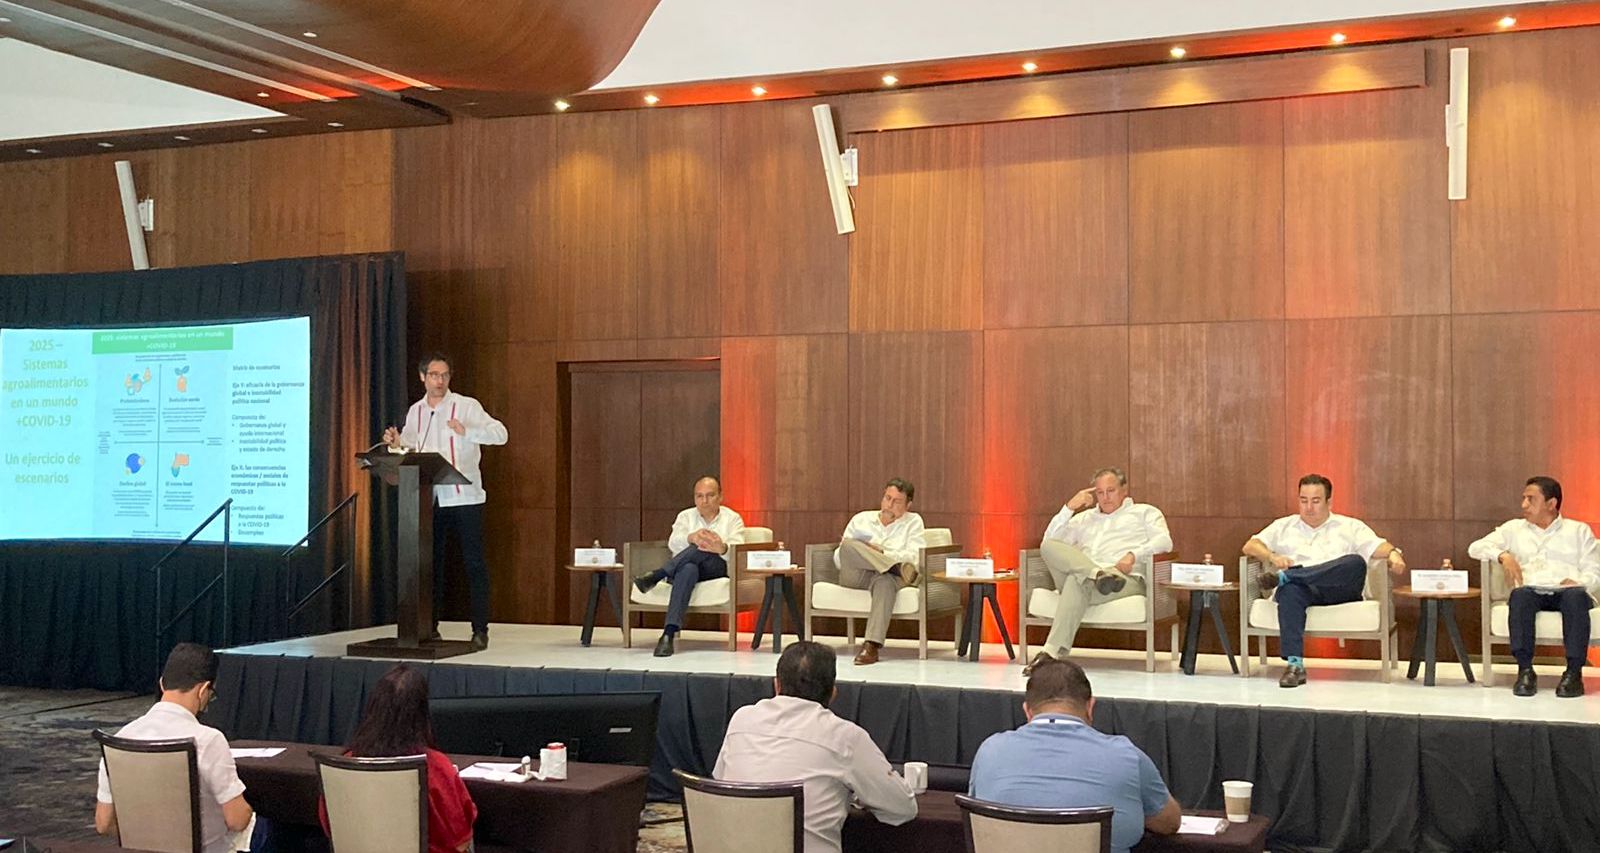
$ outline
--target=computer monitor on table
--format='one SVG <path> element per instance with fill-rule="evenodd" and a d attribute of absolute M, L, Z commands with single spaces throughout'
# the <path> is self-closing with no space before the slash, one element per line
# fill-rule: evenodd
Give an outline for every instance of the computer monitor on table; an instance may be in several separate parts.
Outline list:
<path fill-rule="evenodd" d="M 659 691 L 436 698 L 429 701 L 436 747 L 450 753 L 518 758 L 524 755 L 538 756 L 540 749 L 553 741 L 565 744 L 570 761 L 648 766 L 655 749 L 655 733 L 660 704 Z"/>

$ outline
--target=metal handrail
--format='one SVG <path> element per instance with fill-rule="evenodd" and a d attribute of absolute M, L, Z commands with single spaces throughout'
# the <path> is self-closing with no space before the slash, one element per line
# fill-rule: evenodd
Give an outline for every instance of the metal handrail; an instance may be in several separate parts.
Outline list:
<path fill-rule="evenodd" d="M 187 616 L 220 582 L 222 586 L 223 607 L 222 630 L 223 646 L 231 645 L 231 591 L 229 567 L 229 557 L 231 542 L 231 507 L 234 501 L 231 496 L 205 518 L 193 531 L 158 560 L 149 570 L 155 574 L 155 623 L 157 627 L 154 639 L 156 644 L 158 675 L 162 664 L 161 648 L 163 640 L 177 623 Z M 168 560 L 189 544 L 219 516 L 223 516 L 222 571 L 169 620 L 162 623 L 162 600 L 161 591 L 162 569 Z"/>
<path fill-rule="evenodd" d="M 352 568 L 355 562 L 356 542 L 356 531 L 354 525 L 359 492 L 351 494 L 313 525 L 302 538 L 281 553 L 285 591 L 285 614 L 283 622 L 284 635 L 289 636 L 291 629 L 292 619 L 332 582 Z M 352 527 L 348 539 L 346 560 L 331 573 L 327 575 L 307 594 L 297 602 L 293 601 L 294 590 L 289 565 L 291 558 L 301 546 L 307 544 L 311 537 L 348 508 L 352 519 Z M 353 581 L 346 584 L 346 629 L 354 627 L 354 594 Z"/>

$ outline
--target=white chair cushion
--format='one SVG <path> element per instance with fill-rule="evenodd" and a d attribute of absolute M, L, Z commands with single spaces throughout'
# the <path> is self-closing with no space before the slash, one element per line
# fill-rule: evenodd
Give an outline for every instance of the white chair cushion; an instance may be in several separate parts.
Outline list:
<path fill-rule="evenodd" d="M 1563 626 L 1561 613 L 1552 611 L 1536 613 L 1535 622 L 1535 639 L 1559 644 L 1563 639 Z M 1509 636 L 1509 606 L 1503 602 L 1492 605 L 1490 614 L 1491 630 L 1493 635 L 1503 637 Z M 1590 640 L 1600 640 L 1600 606 L 1590 610 L 1591 627 Z"/>
<path fill-rule="evenodd" d="M 698 582 L 690 596 L 689 607 L 708 607 L 725 605 L 728 601 L 731 587 L 731 579 L 725 577 Z M 667 607 L 670 601 L 671 591 L 671 581 L 663 581 L 655 585 L 648 593 L 641 593 L 636 586 L 629 584 L 630 598 L 634 603 Z"/>
<path fill-rule="evenodd" d="M 1144 625 L 1147 605 L 1145 595 L 1132 595 L 1088 607 L 1083 620 L 1084 625 L 1118 625 L 1123 624 Z M 1055 590 L 1036 588 L 1030 594 L 1028 612 L 1029 616 L 1053 620 L 1061 595 Z"/>
<path fill-rule="evenodd" d="M 1306 629 L 1307 633 L 1326 632 L 1375 632 L 1380 629 L 1381 615 L 1379 602 L 1363 600 L 1344 604 L 1312 606 L 1306 610 Z M 1257 599 L 1252 602 L 1250 612 L 1250 623 L 1252 627 L 1279 630 L 1278 609 L 1275 601 L 1267 599 Z"/>
<path fill-rule="evenodd" d="M 778 541 L 773 536 L 773 532 L 770 528 L 762 527 L 749 527 L 745 527 L 741 537 L 742 541 L 753 543 L 774 542 Z"/>
<path fill-rule="evenodd" d="M 811 589 L 813 609 L 843 611 L 868 615 L 871 609 L 871 596 L 868 590 L 850 588 L 829 582 L 816 582 Z M 908 616 L 917 614 L 920 609 L 920 590 L 914 587 L 903 587 L 897 593 L 892 611 L 894 616 Z"/>

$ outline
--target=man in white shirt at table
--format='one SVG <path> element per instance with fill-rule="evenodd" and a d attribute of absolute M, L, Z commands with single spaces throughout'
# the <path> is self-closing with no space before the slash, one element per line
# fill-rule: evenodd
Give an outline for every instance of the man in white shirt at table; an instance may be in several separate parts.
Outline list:
<path fill-rule="evenodd" d="M 835 696 L 836 656 L 828 647 L 808 640 L 788 644 L 780 656 L 774 681 L 775 696 L 741 708 L 731 716 L 713 774 L 718 780 L 754 783 L 804 781 L 804 853 L 838 853 L 852 797 L 884 824 L 901 825 L 917 816 L 917 803 L 911 788 L 893 768 L 864 729 L 833 714 L 827 707 Z"/>
<path fill-rule="evenodd" d="M 440 453 L 468 480 L 466 484 L 434 486 L 432 562 L 433 569 L 434 613 L 432 639 L 439 639 L 438 625 L 445 601 L 445 558 L 452 535 L 459 543 L 469 580 L 473 646 L 480 651 L 488 646 L 490 575 L 484 555 L 483 518 L 486 495 L 481 476 L 481 445 L 505 445 L 508 437 L 505 425 L 488 414 L 478 400 L 449 390 L 452 374 L 450 358 L 440 353 L 429 353 L 419 361 L 418 370 L 426 395 L 411 406 L 401 428 L 387 427 L 382 440 L 391 446 Z"/>
<path fill-rule="evenodd" d="M 219 730 L 200 723 L 197 718 L 215 697 L 214 682 L 219 662 L 212 650 L 195 643 L 178 643 L 170 653 L 160 678 L 161 699 L 144 714 L 117 732 L 118 737 L 144 741 L 194 739 L 198 774 L 202 845 L 205 853 L 222 853 L 234 850 L 234 834 L 242 832 L 250 823 L 253 813 L 243 794 L 246 788 L 239 778 L 227 740 Z M 118 834 L 116 810 L 105 760 L 100 761 L 94 826 L 101 835 Z"/>
<path fill-rule="evenodd" d="M 925 526 L 920 514 L 908 511 L 914 496 L 914 486 L 902 478 L 893 478 L 886 484 L 878 510 L 865 510 L 854 516 L 845 529 L 835 558 L 841 586 L 870 591 L 871 603 L 862 646 L 854 660 L 855 665 L 869 665 L 879 661 L 879 652 L 885 642 L 896 596 L 902 587 L 916 585 L 921 550 L 926 547 Z"/>
<path fill-rule="evenodd" d="M 1540 611 L 1558 611 L 1562 614 L 1563 644 L 1567 667 L 1558 684 L 1555 695 L 1564 699 L 1584 695 L 1582 671 L 1587 655 L 1591 632 L 1590 610 L 1600 589 L 1600 558 L 1594 533 L 1589 524 L 1561 516 L 1562 492 L 1560 482 L 1544 475 L 1529 478 L 1521 495 L 1522 518 L 1506 522 L 1469 546 L 1470 557 L 1500 562 L 1511 591 L 1508 602 L 1508 630 L 1511 650 L 1520 671 L 1512 689 L 1515 696 L 1533 696 L 1537 691 L 1537 680 L 1532 665 L 1535 642 L 1535 620 Z"/>
<path fill-rule="evenodd" d="M 1147 579 L 1131 573 L 1138 560 L 1171 550 L 1172 542 L 1163 513 L 1152 505 L 1135 503 L 1129 495 L 1127 476 L 1121 468 L 1107 467 L 1096 471 L 1089 487 L 1075 494 L 1049 523 L 1040 549 L 1060 595 L 1052 625 L 1042 650 L 1023 669 L 1025 677 L 1041 662 L 1064 657 L 1070 652 L 1080 625 L 1090 606 L 1129 596 L 1146 594 Z"/>
<path fill-rule="evenodd" d="M 1307 608 L 1360 601 L 1363 597 L 1369 560 L 1387 557 L 1391 573 L 1400 574 L 1406 569 L 1401 550 L 1377 535 L 1364 521 L 1331 512 L 1332 482 L 1320 474 L 1307 474 L 1299 480 L 1299 513 L 1275 520 L 1244 545 L 1243 553 L 1262 562 L 1266 570 L 1261 578 L 1261 590 L 1274 590 L 1278 616 L 1281 654 L 1287 662 L 1279 687 L 1293 688 L 1304 684 L 1303 639 Z"/>
<path fill-rule="evenodd" d="M 674 522 L 667 544 L 674 556 L 658 570 L 634 580 L 635 587 L 644 594 L 664 579 L 671 583 L 671 593 L 663 632 L 653 653 L 658 657 L 672 656 L 676 637 L 680 631 L 695 586 L 697 582 L 728 577 L 725 558 L 730 546 L 741 544 L 745 525 L 739 513 L 722 505 L 722 492 L 719 478 L 708 475 L 697 480 L 694 486 L 694 506 L 680 512 Z"/>

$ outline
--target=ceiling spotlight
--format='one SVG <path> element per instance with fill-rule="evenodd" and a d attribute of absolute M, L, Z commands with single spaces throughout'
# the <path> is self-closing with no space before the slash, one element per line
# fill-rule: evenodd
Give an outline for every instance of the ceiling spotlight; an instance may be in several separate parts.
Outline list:
<path fill-rule="evenodd" d="M 554 102 L 554 108 L 558 111 L 564 112 L 570 108 L 570 103 L 561 99 L 559 99 Z"/>
<path fill-rule="evenodd" d="M 114 143 L 102 141 L 97 143 L 97 146 L 103 148 L 110 148 L 114 147 Z"/>
<path fill-rule="evenodd" d="M 658 103 L 660 99 L 656 94 L 646 94 L 644 97 L 644 102 L 648 105 L 652 106 Z"/>
<path fill-rule="evenodd" d="M 189 141 L 190 137 L 186 135 L 175 135 L 173 138 L 178 141 Z"/>
<path fill-rule="evenodd" d="M 270 93 L 266 91 L 261 91 L 256 93 L 256 97 L 265 99 L 270 97 Z"/>
<path fill-rule="evenodd" d="M 1341 44 L 1345 42 L 1347 37 L 1343 32 L 1334 32 L 1330 38 L 1330 42 L 1334 44 Z"/>
<path fill-rule="evenodd" d="M 25 148 L 26 153 L 34 155 L 41 154 L 43 150 L 36 148 Z"/>
<path fill-rule="evenodd" d="M 1501 18 L 1497 21 L 1497 26 L 1502 29 L 1507 29 L 1516 25 L 1517 19 L 1512 16 L 1508 15 Z"/>
<path fill-rule="evenodd" d="M 331 121 L 327 123 L 327 127 L 334 128 L 341 128 L 345 126 L 344 123 L 336 121 Z"/>
<path fill-rule="evenodd" d="M 751 91 L 754 96 L 759 97 L 763 96 L 767 94 L 767 90 L 764 86 L 756 85 L 752 87 Z"/>
<path fill-rule="evenodd" d="M 1187 52 L 1186 49 L 1180 46 L 1176 46 L 1170 49 L 1169 54 L 1173 59 L 1181 59 L 1185 57 Z"/>
<path fill-rule="evenodd" d="M 898 83 L 898 78 L 892 74 L 884 74 L 881 79 L 884 86 L 892 87 Z"/>
<path fill-rule="evenodd" d="M 11 18 L 7 17 L 0 17 L 0 24 L 11 23 Z M 31 153 L 37 153 L 36 149 L 27 149 Z"/>
<path fill-rule="evenodd" d="M 1032 61 L 1023 62 L 1022 67 L 1023 72 L 1032 73 L 1038 70 L 1038 64 Z"/>
<path fill-rule="evenodd" d="M 314 39 L 318 37 L 318 33 L 310 31 L 306 31 L 302 32 L 302 36 L 306 38 Z"/>
<path fill-rule="evenodd" d="M 265 134 L 269 131 L 263 128 L 252 128 L 251 132 L 255 134 Z"/>

